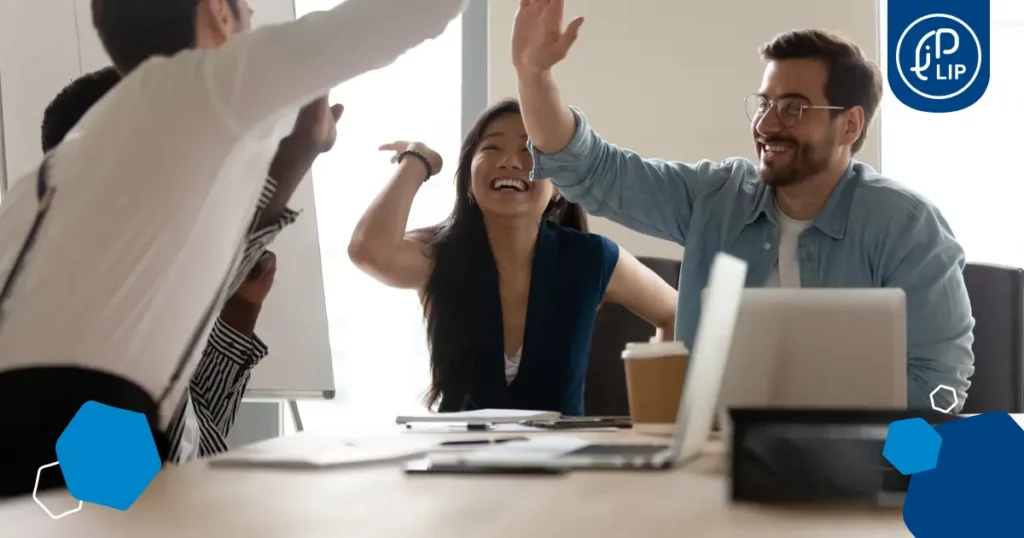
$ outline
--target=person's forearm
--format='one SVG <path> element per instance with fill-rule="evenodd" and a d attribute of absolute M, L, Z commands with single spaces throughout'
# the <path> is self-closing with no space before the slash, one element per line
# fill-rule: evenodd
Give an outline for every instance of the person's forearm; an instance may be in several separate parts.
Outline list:
<path fill-rule="evenodd" d="M 355 227 L 348 251 L 351 258 L 357 263 L 369 263 L 386 259 L 398 251 L 404 238 L 413 201 L 427 174 L 426 168 L 418 159 L 406 158 L 401 163 L 390 181 L 369 207 Z"/>
<path fill-rule="evenodd" d="M 241 333 L 231 326 L 222 315 L 214 324 L 202 356 L 190 381 L 190 391 L 200 434 L 199 453 L 202 458 L 227 449 L 224 439 L 229 433 L 252 370 L 267 354 L 267 347 L 258 337 Z"/>
<path fill-rule="evenodd" d="M 291 108 L 303 104 L 344 82 L 364 73 L 387 66 L 404 53 L 423 42 L 440 36 L 451 21 L 461 13 L 466 0 L 347 0 L 331 10 L 309 14 L 294 22 L 264 27 L 232 38 L 226 45 L 208 53 L 206 70 L 211 90 L 232 122 L 244 132 Z"/>
<path fill-rule="evenodd" d="M 255 304 L 236 297 L 231 297 L 226 302 L 220 314 L 220 319 L 227 325 L 236 331 L 246 336 L 253 336 L 256 325 L 261 309 L 260 305 Z"/>
<path fill-rule="evenodd" d="M 276 183 L 276 190 L 270 200 L 260 213 L 255 229 L 259 230 L 276 222 L 283 214 L 296 189 L 310 169 L 317 156 L 315 152 L 304 148 L 312 147 L 294 138 L 297 135 L 290 135 L 282 140 L 270 166 L 269 175 Z"/>
<path fill-rule="evenodd" d="M 574 116 L 568 106 L 562 102 L 551 71 L 538 73 L 517 72 L 518 90 L 523 119 L 533 147 L 542 153 L 554 154 L 563 150 L 573 138 L 576 128 Z"/>

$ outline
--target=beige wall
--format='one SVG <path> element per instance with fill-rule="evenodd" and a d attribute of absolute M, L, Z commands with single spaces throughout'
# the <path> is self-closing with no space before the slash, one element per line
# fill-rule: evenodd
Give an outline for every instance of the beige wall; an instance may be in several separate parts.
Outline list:
<path fill-rule="evenodd" d="M 567 0 L 566 19 L 580 15 L 587 19 L 568 59 L 555 72 L 565 100 L 583 110 L 603 138 L 647 156 L 692 161 L 704 158 L 723 159 L 732 156 L 753 156 L 750 132 L 741 99 L 758 88 L 764 68 L 756 49 L 778 32 L 801 27 L 817 27 L 836 31 L 855 41 L 878 62 L 877 0 L 842 2 L 815 0 L 783 0 L 765 5 L 743 0 L 696 1 L 677 0 Z M 516 86 L 509 58 L 508 38 L 517 3 L 513 0 L 490 0 L 489 93 L 491 100 L 516 95 Z M 635 254 L 680 257 L 680 247 L 629 231 L 611 223 L 594 218 L 593 230 L 610 237 Z M 860 159 L 878 166 L 878 124 L 874 125 Z"/>

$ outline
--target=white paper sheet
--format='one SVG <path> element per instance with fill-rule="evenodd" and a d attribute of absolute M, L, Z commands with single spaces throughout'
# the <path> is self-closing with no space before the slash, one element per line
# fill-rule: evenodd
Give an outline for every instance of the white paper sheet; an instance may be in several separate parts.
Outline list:
<path fill-rule="evenodd" d="M 262 443 L 227 453 L 211 460 L 210 465 L 215 467 L 242 466 L 252 466 L 294 468 L 319 468 L 399 461 L 420 456 L 431 450 L 433 443 L 417 442 L 346 441 L 341 439 L 288 444 L 282 443 L 266 444 Z"/>
<path fill-rule="evenodd" d="M 492 445 L 476 450 L 460 454 L 458 458 L 463 462 L 471 464 L 479 464 L 483 463 L 494 464 L 524 463 L 542 461 L 548 461 L 591 444 L 588 440 L 577 437 L 558 435 L 536 437 L 522 441 L 514 441 Z"/>
<path fill-rule="evenodd" d="M 396 417 L 396 423 L 401 424 L 424 422 L 455 422 L 472 424 L 514 423 L 529 420 L 555 420 L 561 417 L 558 412 L 505 409 L 482 409 L 473 411 L 442 413 L 434 413 L 419 415 L 406 415 Z"/>

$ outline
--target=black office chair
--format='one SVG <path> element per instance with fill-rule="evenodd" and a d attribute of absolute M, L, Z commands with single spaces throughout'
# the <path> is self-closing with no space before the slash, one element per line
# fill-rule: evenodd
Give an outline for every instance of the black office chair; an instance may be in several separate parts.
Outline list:
<path fill-rule="evenodd" d="M 975 321 L 973 350 L 975 358 L 975 368 L 963 413 L 983 413 L 993 411 L 1005 411 L 1011 413 L 1024 413 L 1024 270 L 1019 268 L 969 262 L 964 269 L 964 277 Z"/>
<path fill-rule="evenodd" d="M 647 342 L 655 333 L 655 328 L 620 305 L 606 303 L 600 309 L 592 338 L 585 392 L 584 413 L 589 416 L 627 416 L 629 411 L 624 369 L 621 358 L 621 354 L 627 342 Z M 677 287 L 680 269 L 680 261 L 653 257 L 638 257 L 639 261 L 650 268 L 672 286 Z"/>

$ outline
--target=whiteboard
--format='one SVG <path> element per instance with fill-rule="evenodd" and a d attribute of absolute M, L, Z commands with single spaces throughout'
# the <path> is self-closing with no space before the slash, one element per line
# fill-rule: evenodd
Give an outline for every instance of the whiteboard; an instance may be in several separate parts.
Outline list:
<path fill-rule="evenodd" d="M 299 398 L 303 397 L 334 398 L 335 389 L 331 348 L 330 344 L 314 193 L 311 175 L 308 174 L 291 199 L 290 207 L 302 213 L 296 222 L 284 230 L 269 248 L 277 254 L 277 272 L 274 286 L 265 303 L 257 325 L 257 333 L 269 347 L 270 353 L 254 371 L 246 395 L 256 397 Z M 295 18 L 294 0 L 248 0 L 254 12 L 253 26 L 289 21 Z"/>
<path fill-rule="evenodd" d="M 285 229 L 269 247 L 277 256 L 277 271 L 274 285 L 262 309 L 255 332 L 269 347 L 269 354 L 253 371 L 246 395 L 250 397 L 293 399 L 304 398 L 333 398 L 335 391 L 331 349 L 330 345 L 314 194 L 311 176 L 307 175 L 292 197 L 289 207 L 301 213 L 296 222 Z M 90 23 L 80 24 L 79 47 L 85 73 L 99 69 L 111 63 Z M 294 20 L 294 0 L 248 0 L 254 11 L 253 26 Z M 79 21 L 89 21 L 90 0 L 74 0 Z"/>

